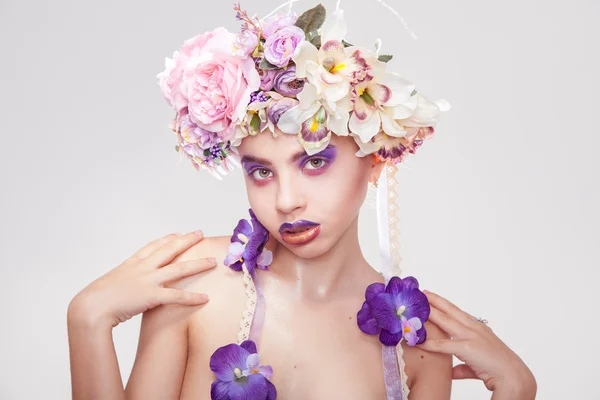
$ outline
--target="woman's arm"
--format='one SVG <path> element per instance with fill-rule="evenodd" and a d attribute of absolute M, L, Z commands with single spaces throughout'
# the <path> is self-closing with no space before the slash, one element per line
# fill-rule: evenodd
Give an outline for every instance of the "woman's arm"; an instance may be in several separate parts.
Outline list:
<path fill-rule="evenodd" d="M 187 339 L 187 320 L 190 313 L 190 307 L 185 307 L 174 305 L 161 306 L 146 312 L 143 316 L 136 358 L 126 389 L 127 399 L 159 399 L 163 400 L 174 399 L 179 399 L 186 366 L 188 346 Z"/>
<path fill-rule="evenodd" d="M 452 355 L 436 353 L 431 353 L 414 347 L 410 360 L 414 374 L 414 379 L 409 396 L 409 400 L 427 400 L 432 399 L 441 400 L 450 399 L 453 372 Z M 436 325 L 429 321 L 424 323 L 427 333 L 427 340 L 434 339 L 446 339 L 450 337 Z"/>
<path fill-rule="evenodd" d="M 207 259 L 183 261 L 174 259 L 202 239 L 202 235 L 191 233 L 187 235 L 168 235 L 145 246 L 120 265 L 90 284 L 74 297 L 68 306 L 67 317 L 71 370 L 72 400 L 123 400 L 127 397 L 122 382 L 117 358 L 112 338 L 112 328 L 136 315 L 158 307 L 143 323 L 151 334 L 153 345 L 159 338 L 162 344 L 165 337 L 177 344 L 168 350 L 181 354 L 182 346 L 186 346 L 184 311 L 168 312 L 175 310 L 193 309 L 207 302 L 207 296 L 166 286 L 170 282 L 175 282 L 215 267 L 216 261 Z M 169 354 L 171 365 L 182 365 L 181 357 Z M 166 360 L 156 359 L 157 364 L 169 364 Z M 174 381 L 170 387 L 175 387 L 178 382 Z"/>
<path fill-rule="evenodd" d="M 188 347 L 188 323 L 191 315 L 201 307 L 184 306 L 176 305 L 163 305 L 147 311 L 143 315 L 136 358 L 126 388 L 126 398 L 134 400 L 148 400 L 153 399 L 162 400 L 179 399 L 187 365 Z M 203 240 L 176 257 L 174 261 L 181 262 L 202 259 L 214 255 L 218 238 L 204 238 Z M 195 279 L 170 282 L 167 286 L 184 291 L 192 291 L 190 284 Z"/>
<path fill-rule="evenodd" d="M 112 324 L 95 318 L 84 312 L 80 312 L 81 308 L 79 301 L 72 301 L 69 306 L 68 313 L 68 332 L 70 359 L 72 394 L 72 399 L 105 399 L 124 400 L 125 396 L 118 363 L 112 338 Z"/>
<path fill-rule="evenodd" d="M 78 317 L 79 313 L 73 312 L 68 324 L 71 361 L 73 399 L 109 399 L 113 400 L 136 399 L 178 399 L 185 370 L 187 355 L 187 317 L 190 313 L 191 306 L 167 305 L 157 307 L 144 313 L 136 359 L 126 390 L 124 390 L 112 336 L 113 326 L 109 323 Z"/>

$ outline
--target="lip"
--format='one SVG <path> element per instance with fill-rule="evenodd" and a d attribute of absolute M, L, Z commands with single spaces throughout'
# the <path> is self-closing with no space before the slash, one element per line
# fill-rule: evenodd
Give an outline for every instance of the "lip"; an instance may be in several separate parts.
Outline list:
<path fill-rule="evenodd" d="M 293 245 L 301 245 L 306 244 L 315 239 L 320 234 L 320 224 L 310 221 L 300 220 L 293 223 L 285 223 L 281 225 L 279 231 L 284 242 Z"/>
<path fill-rule="evenodd" d="M 297 233 L 285 232 L 281 234 L 283 241 L 289 244 L 294 245 L 303 245 L 308 243 L 315 239 L 319 235 L 320 231 L 320 225 L 310 228 L 307 230 Z"/>
<path fill-rule="evenodd" d="M 279 229 L 279 233 L 283 234 L 284 233 L 288 233 L 303 230 L 321 225 L 312 221 L 304 220 L 299 220 L 292 223 L 287 223 L 287 222 L 282 224 Z"/>

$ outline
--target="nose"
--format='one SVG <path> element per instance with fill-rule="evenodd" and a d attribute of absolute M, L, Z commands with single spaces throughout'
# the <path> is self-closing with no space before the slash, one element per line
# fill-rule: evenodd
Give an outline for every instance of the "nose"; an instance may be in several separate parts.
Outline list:
<path fill-rule="evenodd" d="M 278 189 L 276 201 L 276 207 L 278 212 L 285 215 L 289 215 L 305 207 L 305 197 L 302 191 L 301 185 L 291 177 L 281 175 L 278 184 Z"/>

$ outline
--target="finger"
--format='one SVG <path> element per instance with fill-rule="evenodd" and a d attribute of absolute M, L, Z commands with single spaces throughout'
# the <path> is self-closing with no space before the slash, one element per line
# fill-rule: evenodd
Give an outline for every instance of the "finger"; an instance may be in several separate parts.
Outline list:
<path fill-rule="evenodd" d="M 189 306 L 205 304 L 208 300 L 208 296 L 204 294 L 186 291 L 178 289 L 170 288 L 162 288 L 159 293 L 158 298 L 160 304 L 168 305 L 168 304 L 191 305 Z"/>
<path fill-rule="evenodd" d="M 428 338 L 422 343 L 415 346 L 427 351 L 432 352 L 446 354 L 451 354 L 456 355 L 460 353 L 464 348 L 466 341 L 462 340 L 442 339 L 434 339 Z"/>
<path fill-rule="evenodd" d="M 203 237 L 201 233 L 192 232 L 170 241 L 157 249 L 143 260 L 143 264 L 157 268 L 162 267 L 172 261 L 175 257 L 200 241 Z"/>
<path fill-rule="evenodd" d="M 479 379 L 473 371 L 468 365 L 464 364 L 460 364 L 453 367 L 453 380 L 468 379 Z"/>
<path fill-rule="evenodd" d="M 147 246 L 140 250 L 137 255 L 141 259 L 146 258 L 156 250 L 165 244 L 173 240 L 182 236 L 181 234 L 170 234 L 155 241 L 151 243 Z"/>
<path fill-rule="evenodd" d="M 472 323 L 477 320 L 472 316 L 461 309 L 448 300 L 439 295 L 429 291 L 425 290 L 424 291 L 430 303 L 438 309 L 451 316 L 460 322 L 467 326 L 472 326 Z"/>
<path fill-rule="evenodd" d="M 152 253 L 161 246 L 178 237 L 181 237 L 177 234 L 170 234 L 163 237 L 156 239 L 140 249 L 127 260 L 136 259 L 141 259 L 145 258 Z"/>
<path fill-rule="evenodd" d="M 469 337 L 470 329 L 463 324 L 459 322 L 455 319 L 433 306 L 430 306 L 430 310 L 429 320 L 439 327 L 453 338 L 465 338 Z"/>
<path fill-rule="evenodd" d="M 213 268 L 216 266 L 216 260 L 213 258 L 204 258 L 202 259 L 191 260 L 170 264 L 158 270 L 158 279 L 160 283 L 168 282 L 184 278 Z"/>

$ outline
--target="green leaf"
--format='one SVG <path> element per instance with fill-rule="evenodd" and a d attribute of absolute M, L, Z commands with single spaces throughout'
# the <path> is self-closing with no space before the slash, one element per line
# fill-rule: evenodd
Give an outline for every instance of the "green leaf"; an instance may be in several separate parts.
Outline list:
<path fill-rule="evenodd" d="M 210 149 L 205 149 L 203 153 L 204 156 L 207 157 L 211 155 L 211 153 Z"/>
<path fill-rule="evenodd" d="M 265 70 L 278 69 L 280 68 L 272 64 L 265 58 L 263 58 L 260 63 L 258 67 Z"/>
<path fill-rule="evenodd" d="M 393 55 L 380 55 L 378 58 L 378 60 L 386 63 L 390 61 L 393 57 Z"/>
<path fill-rule="evenodd" d="M 264 42 L 260 41 L 259 42 L 257 46 L 253 51 L 252 56 L 257 58 L 261 57 L 263 52 L 264 52 L 264 48 L 262 44 Z"/>
<path fill-rule="evenodd" d="M 344 40 L 342 40 L 342 42 L 345 47 L 349 47 L 353 46 L 353 45 Z"/>
<path fill-rule="evenodd" d="M 309 41 L 316 47 L 319 48 L 321 47 L 321 37 L 322 36 L 318 35 L 314 37 Z"/>
<path fill-rule="evenodd" d="M 417 93 L 416 89 L 414 89 L 410 96 L 412 97 L 413 96 L 416 94 L 417 94 Z"/>
<path fill-rule="evenodd" d="M 175 145 L 175 151 L 178 152 L 179 152 L 179 145 L 177 145 L 179 144 Z"/>
<path fill-rule="evenodd" d="M 326 16 L 326 11 L 322 4 L 320 4 L 315 7 L 303 13 L 296 21 L 295 25 L 303 30 L 307 35 L 311 32 L 316 31 L 322 26 L 325 20 Z"/>

